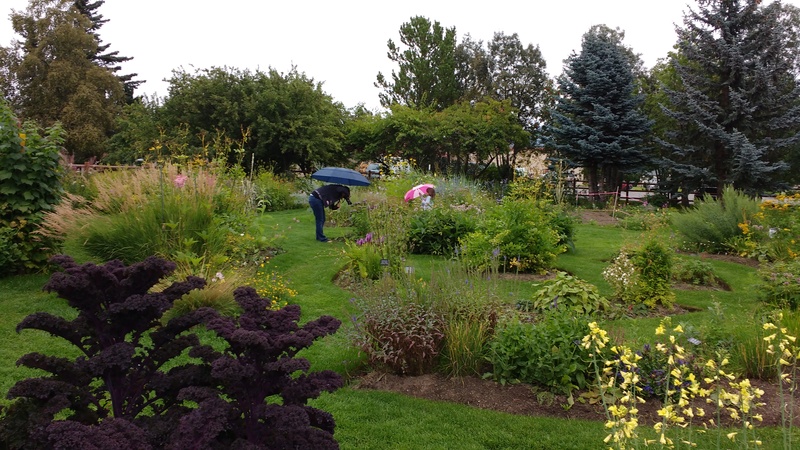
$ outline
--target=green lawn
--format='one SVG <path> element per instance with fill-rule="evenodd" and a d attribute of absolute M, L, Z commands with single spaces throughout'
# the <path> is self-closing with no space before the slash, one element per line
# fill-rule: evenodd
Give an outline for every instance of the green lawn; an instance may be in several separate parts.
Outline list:
<path fill-rule="evenodd" d="M 599 449 L 606 433 L 602 423 L 508 415 L 462 405 L 428 401 L 391 393 L 353 389 L 346 387 L 313 401 L 313 405 L 331 412 L 337 421 L 336 437 L 343 449 Z M 313 216 L 307 209 L 264 214 L 257 220 L 264 233 L 275 236 L 276 244 L 286 250 L 267 263 L 272 269 L 283 275 L 288 285 L 298 292 L 293 301 L 302 307 L 304 321 L 326 314 L 340 318 L 344 324 L 337 334 L 318 342 L 302 354 L 311 360 L 313 370 L 332 369 L 349 378 L 364 367 L 360 356 L 349 344 L 350 317 L 354 312 L 350 302 L 351 294 L 331 282 L 343 263 L 342 254 L 344 244 L 340 241 L 321 243 L 315 241 Z M 0 321 L 0 387 L 4 393 L 18 380 L 31 375 L 30 371 L 21 370 L 13 364 L 21 355 L 35 350 L 56 354 L 69 354 L 74 350 L 43 333 L 27 330 L 17 334 L 15 328 L 21 319 L 32 312 L 45 311 L 68 316 L 72 312 L 54 297 L 40 291 L 48 277 L 39 275 L 0 279 L 0 295 L 5 309 Z M 712 261 L 715 270 L 734 288 L 730 292 L 678 291 L 678 303 L 694 306 L 703 310 L 679 317 L 674 321 L 706 326 L 718 319 L 706 309 L 718 301 L 725 320 L 723 326 L 732 333 L 741 334 L 753 329 L 753 318 L 759 307 L 751 287 L 756 279 L 754 269 L 734 264 Z M 605 295 L 610 292 L 600 273 L 621 244 L 642 238 L 640 233 L 609 227 L 578 225 L 575 252 L 559 256 L 558 267 L 597 285 Z M 658 318 L 624 319 L 604 324 L 632 343 L 646 342 L 652 338 Z M 445 261 L 440 258 L 412 256 L 404 263 L 415 267 L 417 275 L 424 277 Z M 780 448 L 780 430 L 764 429 L 759 431 L 765 442 L 764 448 Z M 331 238 L 342 237 L 349 231 L 343 228 L 328 228 L 325 233 Z M 519 283 L 512 288 L 520 295 L 529 295 L 530 286 Z M 699 448 L 714 448 L 712 439 L 698 441 Z"/>

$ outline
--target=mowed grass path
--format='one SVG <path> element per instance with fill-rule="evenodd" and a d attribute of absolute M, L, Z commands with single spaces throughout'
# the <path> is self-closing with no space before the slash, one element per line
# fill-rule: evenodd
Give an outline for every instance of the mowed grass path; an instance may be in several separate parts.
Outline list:
<path fill-rule="evenodd" d="M 337 425 L 335 436 L 343 449 L 603 449 L 602 441 L 606 434 L 602 423 L 511 415 L 451 403 L 427 401 L 393 393 L 359 390 L 347 386 L 331 394 L 326 394 L 311 403 L 333 414 Z M 344 322 L 339 332 L 316 343 L 302 355 L 312 361 L 312 370 L 330 369 L 350 378 L 363 368 L 360 357 L 349 343 L 350 315 L 354 313 L 348 292 L 335 285 L 332 280 L 344 263 L 342 256 L 344 245 L 341 241 L 325 244 L 314 241 L 313 216 L 308 209 L 264 214 L 256 221 L 264 233 L 275 237 L 275 243 L 285 251 L 272 258 L 265 268 L 280 273 L 290 287 L 299 292 L 293 301 L 302 307 L 303 321 L 312 320 L 323 314 L 333 315 Z M 34 351 L 65 356 L 76 356 L 75 349 L 38 331 L 28 330 L 16 334 L 15 327 L 27 315 L 41 310 L 68 317 L 74 316 L 74 312 L 58 299 L 40 291 L 48 276 L 32 275 L 0 279 L 0 301 L 3 305 L 3 313 L 0 317 L 0 388 L 3 394 L 18 380 L 35 374 L 15 366 L 16 360 L 25 353 Z M 577 253 L 559 257 L 559 266 L 604 288 L 598 271 L 620 243 L 639 235 L 618 229 L 583 225 L 578 228 Z M 752 270 L 744 271 L 734 265 L 723 265 L 724 277 L 742 287 L 753 280 Z M 765 442 L 764 448 L 780 448 L 780 431 L 761 429 L 760 436 Z M 738 299 L 742 294 L 732 293 L 721 298 L 746 310 L 752 308 L 752 302 Z M 349 229 L 327 228 L 326 235 L 335 238 L 344 236 Z M 713 436 L 698 442 L 698 448 L 715 448 Z M 421 257 L 418 262 L 426 269 L 437 262 Z M 709 304 L 708 296 L 697 295 L 698 304 Z M 635 327 L 635 321 L 629 321 L 624 327 Z M 583 258 L 588 256 L 593 262 L 589 264 Z M 611 243 L 597 243 L 607 239 Z"/>

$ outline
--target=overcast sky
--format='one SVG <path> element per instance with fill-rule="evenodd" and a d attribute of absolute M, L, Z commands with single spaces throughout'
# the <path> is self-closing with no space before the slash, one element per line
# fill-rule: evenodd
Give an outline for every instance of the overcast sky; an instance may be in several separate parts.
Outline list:
<path fill-rule="evenodd" d="M 182 67 L 191 72 L 193 68 L 228 67 L 267 71 L 270 67 L 285 73 L 294 65 L 309 77 L 324 83 L 323 90 L 348 108 L 363 102 L 369 109 L 379 108 L 378 91 L 373 84 L 379 71 L 388 76 L 395 67 L 387 56 L 387 40 L 399 43 L 399 27 L 413 16 L 423 16 L 448 28 L 455 27 L 458 42 L 468 33 L 475 40 L 489 41 L 495 32 L 517 33 L 523 45 L 538 45 L 547 63 L 548 72 L 554 76 L 562 72 L 563 60 L 580 49 L 581 37 L 593 25 L 602 24 L 625 31 L 625 44 L 641 55 L 648 68 L 670 51 L 675 42 L 674 24 L 682 24 L 683 13 L 697 4 L 694 0 L 598 0 L 522 1 L 498 0 L 483 2 L 440 0 L 408 0 L 390 3 L 361 0 L 316 0 L 296 1 L 230 0 L 219 2 L 203 2 L 196 0 L 107 0 L 98 12 L 110 21 L 99 30 L 101 39 L 122 55 L 135 58 L 123 65 L 123 73 L 138 73 L 137 79 L 145 81 L 135 94 L 166 96 L 168 84 L 162 80 L 170 77 L 173 69 Z M 0 45 L 8 46 L 15 37 L 10 22 L 11 9 L 25 10 L 28 0 L 2 0 L 0 11 Z M 783 0 L 799 6 L 800 0 Z"/>

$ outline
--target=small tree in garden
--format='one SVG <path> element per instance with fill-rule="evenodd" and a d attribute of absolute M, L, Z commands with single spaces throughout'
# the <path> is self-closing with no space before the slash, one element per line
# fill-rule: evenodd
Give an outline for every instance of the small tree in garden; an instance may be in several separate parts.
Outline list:
<path fill-rule="evenodd" d="M 15 400 L 0 420 L 0 444 L 12 448 L 109 448 L 132 449 L 167 448 L 212 448 L 214 444 L 252 448 L 282 448 L 311 442 L 315 448 L 338 448 L 332 437 L 334 421 L 326 414 L 303 405 L 307 399 L 340 386 L 336 376 L 328 373 L 291 378 L 297 370 L 308 371 L 308 361 L 293 358 L 297 351 L 311 344 L 315 338 L 337 330 L 338 321 L 327 316 L 298 328 L 299 307 L 274 312 L 267 309 L 267 299 L 259 298 L 251 288 L 237 292 L 237 298 L 245 312 L 237 322 L 222 318 L 208 307 L 174 318 L 162 326 L 161 317 L 174 301 L 193 289 L 202 288 L 206 282 L 197 276 L 175 283 L 160 292 L 151 292 L 157 282 L 175 270 L 175 264 L 155 257 L 127 266 L 120 262 L 78 265 L 68 256 L 58 256 L 52 261 L 65 269 L 52 275 L 44 289 L 55 292 L 79 313 L 73 321 L 42 312 L 27 316 L 17 329 L 39 329 L 72 343 L 82 354 L 75 359 L 32 353 L 21 357 L 19 364 L 48 373 L 43 376 L 22 380 L 10 389 L 9 396 Z M 205 322 L 229 343 L 228 349 L 217 351 L 201 343 L 191 329 Z M 266 405 L 264 393 L 282 395 L 283 406 Z M 266 340 L 273 344 L 269 351 L 248 351 L 248 346 L 257 347 Z M 273 376 L 265 377 L 253 367 L 269 367 Z M 193 361 L 177 365 L 176 357 L 188 354 Z M 257 326 L 271 330 L 269 338 L 258 333 Z"/>

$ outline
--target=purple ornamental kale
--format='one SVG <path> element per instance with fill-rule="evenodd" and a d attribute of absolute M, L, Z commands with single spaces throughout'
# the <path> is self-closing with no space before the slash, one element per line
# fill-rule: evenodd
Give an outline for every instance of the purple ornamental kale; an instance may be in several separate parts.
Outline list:
<path fill-rule="evenodd" d="M 22 402 L 25 407 L 9 408 L 0 424 L 1 433 L 10 432 L 13 422 L 18 437 L 22 426 L 29 447 L 38 448 L 53 448 L 56 434 L 74 443 L 83 438 L 82 444 L 70 448 L 93 448 L 101 434 L 127 433 L 131 436 L 148 436 L 150 443 L 163 442 L 189 410 L 179 398 L 179 391 L 186 386 L 211 384 L 210 366 L 201 364 L 187 364 L 164 370 L 165 365 L 187 349 L 204 352 L 197 336 L 186 332 L 204 320 L 200 313 L 177 317 L 164 326 L 160 321 L 162 314 L 185 293 L 204 286 L 204 279 L 191 277 L 160 292 L 149 292 L 157 282 L 174 271 L 175 264 L 153 256 L 128 267 L 116 260 L 102 265 L 89 264 L 77 265 L 71 258 L 62 255 L 52 258 L 65 270 L 53 274 L 43 289 L 56 293 L 79 313 L 72 321 L 42 311 L 28 316 L 18 325 L 17 330 L 38 329 L 64 339 L 78 348 L 83 354 L 75 359 L 31 353 L 20 358 L 17 364 L 45 371 L 48 375 L 19 381 L 9 390 L 8 397 Z M 51 426 L 57 413 L 69 411 L 67 419 Z"/>
<path fill-rule="evenodd" d="M 309 373 L 310 365 L 306 359 L 295 357 L 298 352 L 310 346 L 316 339 L 334 333 L 342 322 L 328 315 L 299 326 L 300 307 L 293 304 L 276 311 L 268 309 L 269 301 L 259 296 L 252 287 L 239 287 L 233 294 L 243 311 L 239 318 L 222 317 L 213 310 L 207 312 L 213 316 L 206 325 L 228 343 L 228 348 L 220 354 L 203 356 L 212 367 L 212 374 L 218 389 L 228 401 L 223 401 L 202 389 L 183 390 L 184 397 L 197 403 L 199 408 L 184 417 L 168 449 L 180 449 L 199 444 L 213 448 L 291 449 L 298 448 L 335 449 L 339 447 L 333 436 L 335 421 L 330 413 L 307 406 L 306 401 L 318 397 L 322 391 L 332 392 L 343 385 L 341 377 L 333 371 Z M 279 395 L 282 405 L 269 399 Z"/>

